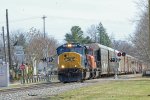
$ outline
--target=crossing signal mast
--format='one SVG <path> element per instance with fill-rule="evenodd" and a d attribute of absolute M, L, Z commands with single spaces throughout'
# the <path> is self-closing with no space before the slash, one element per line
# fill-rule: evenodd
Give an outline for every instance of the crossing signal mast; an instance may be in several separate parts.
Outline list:
<path fill-rule="evenodd" d="M 121 52 L 117 53 L 117 55 L 119 57 L 116 57 L 116 53 L 114 59 L 113 56 L 110 60 L 110 62 L 114 62 L 115 64 L 115 73 L 114 78 L 117 79 L 117 72 L 118 70 L 117 63 L 120 64 L 119 63 L 121 59 L 122 58 L 118 58 L 120 57 L 123 56 L 124 58 L 124 66 L 125 66 L 125 59 L 126 53 L 124 52 Z M 118 65 L 118 66 L 119 66 L 120 65 Z M 125 68 L 125 67 L 124 67 L 124 68 Z"/>
<path fill-rule="evenodd" d="M 124 62 L 124 72 L 125 70 L 125 59 L 126 53 L 124 52 L 121 53 L 120 51 L 117 55 L 119 56 L 117 57 L 119 57 L 123 56 L 124 60 L 123 58 Z"/>

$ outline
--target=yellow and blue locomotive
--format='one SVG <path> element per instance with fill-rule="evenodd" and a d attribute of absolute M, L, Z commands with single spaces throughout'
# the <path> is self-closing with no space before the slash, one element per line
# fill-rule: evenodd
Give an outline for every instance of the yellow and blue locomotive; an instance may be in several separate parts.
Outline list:
<path fill-rule="evenodd" d="M 85 46 L 78 43 L 68 43 L 63 45 L 62 45 L 57 48 L 58 62 L 58 79 L 62 82 L 68 82 L 79 81 L 83 81 L 84 78 L 85 80 L 87 70 L 85 69 L 91 69 L 91 70 L 96 67 L 96 65 L 93 55 L 93 51 Z"/>

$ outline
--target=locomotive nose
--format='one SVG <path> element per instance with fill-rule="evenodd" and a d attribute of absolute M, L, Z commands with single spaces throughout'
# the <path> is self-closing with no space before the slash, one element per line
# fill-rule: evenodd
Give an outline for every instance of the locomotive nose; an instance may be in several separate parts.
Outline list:
<path fill-rule="evenodd" d="M 82 66 L 80 66 L 81 62 L 81 59 L 80 54 L 73 52 L 68 52 L 66 53 L 65 53 L 61 55 L 60 54 L 59 61 L 60 62 L 59 65 L 61 69 L 62 67 L 60 66 L 64 66 L 64 68 L 72 68 L 76 67 L 77 68 Z"/>

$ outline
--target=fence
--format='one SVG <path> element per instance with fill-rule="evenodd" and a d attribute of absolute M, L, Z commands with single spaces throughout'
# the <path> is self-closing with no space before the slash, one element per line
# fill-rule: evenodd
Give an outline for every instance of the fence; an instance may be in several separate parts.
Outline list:
<path fill-rule="evenodd" d="M 47 82 L 58 82 L 58 75 L 49 75 L 45 76 L 39 75 L 33 75 L 35 76 L 22 77 L 21 80 L 21 84 L 25 84 L 34 83 L 41 83 L 44 82 L 42 83 Z"/>

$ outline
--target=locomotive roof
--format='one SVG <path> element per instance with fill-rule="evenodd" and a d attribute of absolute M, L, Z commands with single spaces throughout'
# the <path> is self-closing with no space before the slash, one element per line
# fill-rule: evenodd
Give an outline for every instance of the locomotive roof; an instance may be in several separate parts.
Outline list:
<path fill-rule="evenodd" d="M 115 50 L 116 52 L 120 52 L 119 51 L 111 48 L 100 44 L 98 43 L 93 43 L 89 44 L 86 44 L 91 47 L 95 50 L 99 50 L 97 49 L 102 48 L 110 51 L 114 51 Z"/>
<path fill-rule="evenodd" d="M 108 50 L 114 52 L 114 50 L 117 54 L 119 51 L 109 47 L 102 45 L 98 43 L 93 43 L 89 44 L 86 44 L 91 47 L 95 50 L 98 50 L 100 48 Z M 134 60 L 134 59 L 139 61 L 137 58 L 130 55 L 125 55 L 128 57 L 129 57 Z"/>
<path fill-rule="evenodd" d="M 69 44 L 76 45 L 78 47 L 83 47 L 83 45 L 79 43 L 66 43 L 64 44 L 63 44 L 57 47 L 57 49 L 63 47 L 67 47 L 65 46 Z"/>

